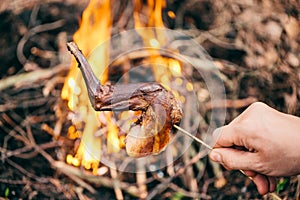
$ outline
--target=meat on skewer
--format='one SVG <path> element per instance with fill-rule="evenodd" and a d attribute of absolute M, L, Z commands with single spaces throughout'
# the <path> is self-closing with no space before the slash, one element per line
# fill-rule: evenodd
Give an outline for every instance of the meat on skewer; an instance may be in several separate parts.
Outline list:
<path fill-rule="evenodd" d="M 117 110 L 121 111 L 125 110 L 142 111 L 140 118 L 132 125 L 125 139 L 126 146 L 126 150 L 129 156 L 136 157 L 142 157 L 153 154 L 157 154 L 163 150 L 164 150 L 170 139 L 170 135 L 173 125 L 179 123 L 182 117 L 182 112 L 180 104 L 175 98 L 173 94 L 158 83 L 143 83 L 121 84 L 113 85 L 109 84 L 101 85 L 100 82 L 93 72 L 91 67 L 87 60 L 74 42 L 67 43 L 68 50 L 74 55 L 78 63 L 87 87 L 89 98 L 93 108 L 97 111 L 108 111 Z"/>

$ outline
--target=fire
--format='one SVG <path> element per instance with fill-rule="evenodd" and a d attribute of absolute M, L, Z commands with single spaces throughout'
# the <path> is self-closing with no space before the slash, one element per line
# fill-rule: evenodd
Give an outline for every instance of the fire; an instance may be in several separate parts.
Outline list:
<path fill-rule="evenodd" d="M 68 75 L 61 94 L 62 98 L 67 100 L 69 109 L 75 113 L 73 120 L 78 116 L 84 122 L 73 122 L 73 128 L 69 128 L 69 133 L 67 134 L 71 137 L 81 137 L 81 142 L 74 157 L 71 155 L 67 155 L 67 163 L 77 166 L 81 165 L 88 169 L 92 169 L 95 174 L 97 171 L 100 161 L 101 145 L 101 141 L 100 137 L 96 137 L 94 134 L 101 125 L 97 119 L 99 114 L 92 109 L 89 103 L 87 92 L 85 89 L 84 83 L 76 63 L 73 59 L 71 69 Z M 99 44 L 110 38 L 111 32 L 111 24 L 112 20 L 110 16 L 110 0 L 104 0 L 100 1 L 96 0 L 91 0 L 89 4 L 83 13 L 79 30 L 74 35 L 74 40 L 80 47 L 84 55 L 89 55 L 92 50 Z M 104 66 L 107 57 L 106 51 L 103 51 L 102 55 L 99 55 L 99 59 L 97 65 L 98 67 L 93 69 L 96 74 L 99 75 L 105 70 L 100 66 Z M 100 78 L 101 82 L 105 82 L 108 76 L 102 75 Z M 78 134 L 82 128 L 82 134 Z M 82 123 L 86 123 L 83 128 Z"/>
<path fill-rule="evenodd" d="M 164 27 L 163 21 L 162 18 L 162 10 L 165 6 L 165 1 L 163 0 L 147 0 L 147 11 L 146 15 L 148 16 L 148 20 L 144 21 L 142 21 L 140 17 L 142 8 L 143 1 L 139 0 L 134 0 L 134 5 L 135 7 L 134 12 L 134 16 L 135 28 L 152 27 L 157 27 L 161 28 Z M 152 39 L 156 37 L 154 37 L 149 38 Z M 146 36 L 149 37 L 149 35 Z"/>
<path fill-rule="evenodd" d="M 83 166 L 87 169 L 91 169 L 96 175 L 99 166 L 101 151 L 101 137 L 97 136 L 96 132 L 100 130 L 104 130 L 107 141 L 107 149 L 108 153 L 119 152 L 124 146 L 124 135 L 119 135 L 120 131 L 113 117 L 111 112 L 95 112 L 90 105 L 87 92 L 77 64 L 74 59 L 71 68 L 64 85 L 61 96 L 68 101 L 68 106 L 71 112 L 70 117 L 72 121 L 73 125 L 69 127 L 68 134 L 69 138 L 81 138 L 80 144 L 74 155 L 68 154 L 66 160 L 67 163 L 75 166 Z M 91 0 L 89 4 L 83 13 L 82 19 L 79 30 L 74 35 L 74 40 L 82 51 L 85 56 L 88 56 L 94 48 L 110 38 L 112 26 L 112 20 L 109 0 Z M 164 0 L 147 0 L 147 9 L 143 8 L 143 0 L 133 0 L 134 4 L 134 9 L 133 18 L 135 23 L 135 27 L 146 45 L 157 49 L 164 44 L 165 38 L 165 34 L 156 34 L 155 31 L 139 29 L 145 27 L 154 27 L 163 28 L 162 11 L 166 4 Z M 153 66 L 153 73 L 157 81 L 161 83 L 168 89 L 170 88 L 170 81 L 172 76 L 177 78 L 175 82 L 179 85 L 183 83 L 179 77 L 181 74 L 181 63 L 175 59 L 155 55 L 150 57 L 150 63 L 163 63 L 168 67 L 160 68 Z M 102 84 L 108 80 L 108 71 L 104 69 L 108 56 L 109 45 L 101 45 L 102 49 L 98 56 L 98 58 L 92 66 L 94 72 L 99 78 Z M 178 92 L 174 92 L 174 96 L 184 101 L 184 97 L 180 96 Z M 135 115 L 135 113 L 127 112 L 121 115 L 121 120 L 126 115 Z M 168 12 L 169 17 L 175 17 L 174 12 Z M 188 90 L 192 90 L 192 85 L 186 85 Z M 142 13 L 147 16 L 147 20 L 140 14 Z M 131 125 L 129 120 L 127 126 Z"/>

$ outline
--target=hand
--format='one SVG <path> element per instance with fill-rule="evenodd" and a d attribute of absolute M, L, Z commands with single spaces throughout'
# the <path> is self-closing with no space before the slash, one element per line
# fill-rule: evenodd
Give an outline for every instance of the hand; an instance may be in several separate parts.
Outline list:
<path fill-rule="evenodd" d="M 247 176 L 251 177 L 256 185 L 259 192 L 262 195 L 275 190 L 276 184 L 276 176 L 287 176 L 300 174 L 300 118 L 279 112 L 262 103 L 255 103 L 250 106 L 240 115 L 229 124 L 214 131 L 214 138 L 216 142 L 213 149 L 210 154 L 210 158 L 214 161 L 219 162 L 227 169 L 232 170 L 243 170 Z M 247 150 L 241 150 L 235 147 L 241 147 Z"/>

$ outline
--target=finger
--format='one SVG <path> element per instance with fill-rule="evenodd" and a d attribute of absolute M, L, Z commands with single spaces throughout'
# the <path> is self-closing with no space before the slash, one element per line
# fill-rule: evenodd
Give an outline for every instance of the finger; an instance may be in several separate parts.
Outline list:
<path fill-rule="evenodd" d="M 238 124 L 234 125 L 227 125 L 217 129 L 213 132 L 214 143 L 213 147 L 215 148 L 226 147 L 230 147 L 241 148 L 238 150 L 245 149 L 248 151 L 257 151 L 258 148 L 256 139 L 255 135 L 257 134 L 251 134 L 254 133 L 253 127 L 253 125 L 251 129 L 247 124 Z M 244 127 L 248 127 L 246 131 Z"/>
<path fill-rule="evenodd" d="M 277 179 L 274 177 L 268 177 L 269 181 L 269 192 L 274 192 L 276 188 L 277 183 Z"/>
<path fill-rule="evenodd" d="M 210 155 L 211 160 L 221 163 L 226 169 L 233 170 L 240 170 L 238 169 L 247 170 L 255 170 L 253 167 L 255 166 L 254 163 L 256 159 L 255 153 L 253 153 L 245 151 L 241 151 L 236 149 L 230 148 L 216 148 L 211 151 Z"/>
<path fill-rule="evenodd" d="M 276 188 L 277 180 L 275 177 L 267 176 L 266 177 L 268 180 L 268 185 L 269 187 L 268 192 L 274 192 Z M 242 172 L 252 180 L 254 181 L 254 179 L 257 183 L 258 180 L 256 180 L 261 178 L 257 177 L 259 178 L 256 177 L 258 173 L 254 171 L 250 170 L 243 170 Z M 255 180 L 254 178 L 255 176 Z M 259 182 L 261 182 L 260 180 Z M 260 185 L 259 187 L 261 187 Z"/>
<path fill-rule="evenodd" d="M 259 193 L 259 194 L 264 195 L 268 193 L 269 191 L 270 185 L 268 177 L 264 175 L 257 173 L 259 174 L 257 174 L 253 177 L 251 177 L 256 186 Z"/>
<path fill-rule="evenodd" d="M 249 142 L 253 141 L 252 134 L 250 133 L 254 131 L 253 128 L 249 127 L 249 125 L 240 123 L 241 124 L 230 124 L 217 129 L 213 132 L 214 148 L 223 147 L 229 147 L 236 146 L 247 147 L 249 146 Z M 244 128 L 247 127 L 247 129 Z"/>
<path fill-rule="evenodd" d="M 251 178 L 252 177 L 256 176 L 257 174 L 257 172 L 250 170 L 242 170 L 243 174 Z"/>
<path fill-rule="evenodd" d="M 230 147 L 234 145 L 233 140 L 233 136 L 234 132 L 229 125 L 225 125 L 227 126 L 224 126 L 215 130 L 213 133 L 213 137 L 214 143 L 213 147 L 215 148 L 222 147 Z"/>

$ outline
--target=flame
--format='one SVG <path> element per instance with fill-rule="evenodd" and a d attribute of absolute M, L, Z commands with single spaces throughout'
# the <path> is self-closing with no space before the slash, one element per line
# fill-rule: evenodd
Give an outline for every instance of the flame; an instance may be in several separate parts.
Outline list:
<path fill-rule="evenodd" d="M 160 34 L 156 35 L 154 31 L 147 29 L 140 29 L 146 27 L 151 27 L 164 28 L 164 26 L 162 18 L 162 10 L 165 6 L 165 1 L 163 0 L 147 0 L 147 9 L 145 9 L 145 13 L 142 12 L 143 8 L 141 0 L 135 0 L 134 9 L 134 15 L 135 27 L 140 35 L 143 39 L 144 43 L 148 46 L 153 46 L 151 47 L 159 48 L 164 42 L 165 38 L 163 34 Z M 142 20 L 143 18 L 143 14 L 147 16 L 148 16 L 147 20 Z"/>
<path fill-rule="evenodd" d="M 141 12 L 142 8 L 141 1 L 136 1 L 135 8 L 134 17 L 135 23 L 135 27 L 142 38 L 145 45 L 158 49 L 159 47 L 164 45 L 166 39 L 164 34 L 155 34 L 154 30 L 148 29 L 139 29 L 145 27 L 149 27 L 164 28 L 162 17 L 162 11 L 166 4 L 165 0 L 148 0 L 147 3 L 148 6 L 146 12 L 149 17 L 149 20 L 145 22 L 142 21 Z M 150 63 L 158 63 L 162 64 L 168 67 L 161 68 L 154 65 L 152 68 L 154 76 L 158 82 L 162 83 L 165 88 L 170 89 L 170 84 L 171 76 L 181 76 L 181 65 L 178 60 L 171 58 L 165 58 L 161 56 L 150 56 Z M 169 10 L 168 15 L 175 17 L 175 13 Z M 178 94 L 174 93 L 175 97 L 180 98 Z"/>
<path fill-rule="evenodd" d="M 97 175 L 101 152 L 101 138 L 94 134 L 100 129 L 104 128 L 107 141 L 107 149 L 108 153 L 118 152 L 125 146 L 124 142 L 125 136 L 119 134 L 120 131 L 113 117 L 111 112 L 95 112 L 90 105 L 84 82 L 76 62 L 74 58 L 69 74 L 68 74 L 61 94 L 62 98 L 67 100 L 69 108 L 71 112 L 72 125 L 68 128 L 68 135 L 70 139 L 81 138 L 79 146 L 74 155 L 69 154 L 66 158 L 66 163 L 76 166 L 83 166 L 87 169 L 91 169 Z M 111 5 L 109 0 L 91 0 L 89 4 L 83 13 L 79 30 L 74 34 L 73 38 L 85 56 L 88 56 L 94 48 L 101 44 L 102 49 L 98 51 L 97 60 L 93 60 L 92 67 L 94 72 L 99 78 L 102 84 L 108 80 L 108 70 L 103 69 L 109 56 L 107 49 L 109 49 L 108 45 L 103 45 L 103 42 L 109 39 L 111 35 L 112 23 L 112 17 L 110 9 Z M 146 30 L 140 29 L 144 27 L 154 27 L 163 28 L 162 11 L 166 4 L 165 0 L 147 0 L 147 6 L 145 6 L 142 0 L 133 0 L 134 10 L 133 17 L 136 29 L 142 38 L 145 44 L 156 49 L 164 45 L 165 38 L 165 34 L 157 34 L 153 31 L 148 29 Z M 153 73 L 157 81 L 161 83 L 168 89 L 170 88 L 171 77 L 177 77 L 175 83 L 179 85 L 184 83 L 180 77 L 181 73 L 181 65 L 178 60 L 171 58 L 165 58 L 161 56 L 150 56 L 150 63 L 163 63 L 166 67 L 162 68 L 153 66 Z M 129 112 L 122 113 L 120 118 L 132 118 L 132 116 L 140 114 L 139 112 Z M 175 91 L 174 96 L 180 99 L 184 98 Z M 174 13 L 169 10 L 168 15 L 171 17 L 175 17 Z M 130 126 L 132 121 L 127 120 L 126 126 Z M 192 89 L 192 86 L 187 86 L 188 89 Z"/>
<path fill-rule="evenodd" d="M 96 173 L 99 165 L 101 149 L 101 141 L 100 137 L 96 137 L 94 134 L 101 125 L 97 119 L 98 115 L 90 105 L 86 89 L 76 62 L 74 59 L 61 94 L 62 98 L 67 100 L 69 109 L 75 113 L 75 118 L 79 115 L 82 120 L 86 123 L 81 134 L 78 134 L 82 126 L 80 122 L 70 127 L 68 135 L 73 137 L 82 136 L 81 141 L 75 156 L 69 155 L 67 157 L 67 163 L 77 166 L 81 165 L 88 169 L 92 169 L 94 173 Z M 91 0 L 89 4 L 83 13 L 80 27 L 73 37 L 74 40 L 78 45 L 85 56 L 89 55 L 94 48 L 99 44 L 109 39 L 111 32 L 111 26 L 112 22 L 110 10 L 110 0 Z M 105 61 L 106 61 L 108 56 L 104 49 L 99 55 L 98 62 L 92 70 L 98 75 L 102 74 L 99 78 L 101 82 L 105 82 L 107 79 L 107 75 L 103 74 Z M 102 46 L 105 49 L 110 47 Z"/>
<path fill-rule="evenodd" d="M 106 116 L 107 123 L 108 121 L 109 123 L 107 125 L 108 132 L 107 143 L 108 153 L 116 153 L 120 151 L 120 140 L 118 138 L 119 129 L 117 127 L 115 120 L 111 114 L 112 113 L 108 113 Z"/>
<path fill-rule="evenodd" d="M 170 18 L 172 19 L 176 18 L 176 14 L 172 11 L 168 11 L 168 13 L 167 13 Z"/>

